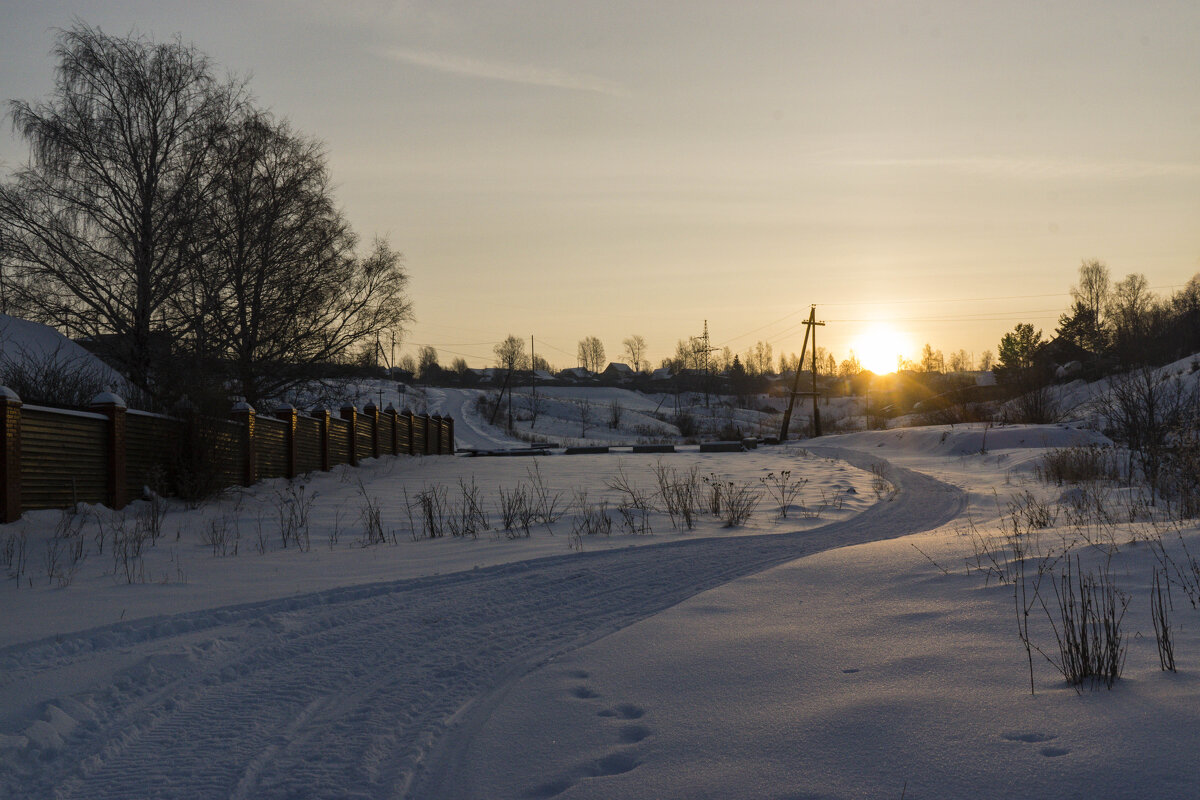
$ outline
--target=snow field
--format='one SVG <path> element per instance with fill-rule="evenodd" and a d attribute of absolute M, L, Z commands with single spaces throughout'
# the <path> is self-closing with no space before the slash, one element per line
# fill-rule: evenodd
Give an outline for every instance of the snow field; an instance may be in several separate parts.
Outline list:
<path fill-rule="evenodd" d="M 298 479 L 266 481 L 247 489 L 235 489 L 195 510 L 170 500 L 157 545 L 146 544 L 133 586 L 128 583 L 123 565 L 114 561 L 111 540 L 98 552 L 102 522 L 111 536 L 113 512 L 97 505 L 78 518 L 85 556 L 66 587 L 46 575 L 45 554 L 63 514 L 56 511 L 28 512 L 20 522 L 0 527 L 0 539 L 24 536 L 29 559 L 23 579 L 0 582 L 9 617 L 0 629 L 0 646 L 151 615 L 161 615 L 360 584 L 455 572 L 500 563 L 576 552 L 655 544 L 677 538 L 740 536 L 809 529 L 855 515 L 877 500 L 869 472 L 792 447 L 725 454 L 691 452 L 659 455 L 619 454 L 513 458 L 385 458 Z M 695 529 L 674 528 L 666 512 L 656 511 L 648 517 L 652 533 L 633 535 L 623 528 L 616 508 L 621 496 L 605 485 L 620 474 L 652 496 L 657 489 L 655 470 L 661 466 L 681 473 L 689 470 L 763 490 L 759 479 L 789 468 L 793 481 L 806 481 L 784 520 L 766 495 L 745 527 L 725 528 L 717 517 L 698 515 Z M 440 486 L 451 509 L 462 507 L 461 483 L 476 487 L 491 528 L 471 536 L 427 538 L 417 503 L 418 494 Z M 528 533 L 502 530 L 498 491 L 532 486 L 535 473 L 557 505 L 558 521 L 552 525 L 534 524 Z M 594 510 L 605 502 L 613 522 L 611 535 L 571 535 L 579 513 L 578 490 L 584 489 Z M 307 548 L 302 551 L 293 540 L 283 547 L 280 520 L 307 503 Z M 387 544 L 363 546 L 368 536 L 363 512 L 375 507 Z M 125 512 L 129 529 L 150 504 L 140 500 Z M 213 530 L 220 530 L 224 544 L 213 544 Z"/>
<path fill-rule="evenodd" d="M 459 729 L 471 716 L 464 706 L 551 658 L 722 583 L 816 550 L 919 529 L 928 519 L 949 520 L 962 506 L 958 495 L 919 475 L 902 472 L 895 479 L 913 491 L 816 530 L 726 538 L 679 536 L 659 546 L 577 553 L 457 572 L 135 620 L 5 647 L 1 652 L 4 709 L 0 788 L 28 797 L 350 797 L 439 796 L 411 786 L 451 723 Z"/>
<path fill-rule="evenodd" d="M 1197 614 L 1176 576 L 1172 621 L 1179 672 L 1160 672 L 1147 599 L 1159 552 L 1186 570 L 1187 552 L 1200 555 L 1200 531 L 1138 504 L 1135 490 L 1094 486 L 1118 522 L 1079 522 L 1064 510 L 1081 487 L 1043 485 L 1036 469 L 1048 449 L 1108 442 L 1084 426 L 959 426 L 867 432 L 823 439 L 819 447 L 762 448 L 746 453 L 479 459 L 399 459 L 311 477 L 310 550 L 244 548 L 284 484 L 261 485 L 198 510 L 169 509 L 164 538 L 146 555 L 149 575 L 161 575 L 182 559 L 187 580 L 129 585 L 112 578 L 110 565 L 90 555 L 67 588 L 5 584 L 0 667 L 0 797 L 562 797 L 1193 797 L 1200 782 L 1189 765 L 1200 742 Z M 488 493 L 530 481 L 534 464 L 548 490 L 564 495 L 584 486 L 591 503 L 614 499 L 606 485 L 618 469 L 650 490 L 658 467 L 697 468 L 746 484 L 787 467 L 810 480 L 787 519 L 777 521 L 765 497 L 746 529 L 728 530 L 709 517 L 689 533 L 656 511 L 652 535 L 570 535 L 575 510 L 517 540 L 485 530 L 476 538 L 407 539 L 403 496 L 472 477 Z M 1017 634 L 1013 587 L 988 570 L 979 547 L 1004 548 L 1014 499 L 1059 509 L 1050 527 L 1029 532 L 1034 557 L 1070 545 L 1086 570 L 1105 564 L 1128 597 L 1125 673 L 1113 690 L 1075 690 L 1035 651 L 1033 695 L 1026 653 Z M 360 478 L 396 543 L 362 547 Z M 238 556 L 214 557 L 202 540 L 214 520 L 244 531 Z M 798 505 L 817 506 L 822 493 L 843 492 L 843 506 L 807 520 Z M 1053 632 L 1037 608 L 1030 637 L 1053 656 Z M 29 515 L 28 537 L 45 536 L 57 517 Z M 897 488 L 876 494 L 874 467 L 880 470 Z M 332 550 L 325 540 L 335 526 L 342 531 Z"/>
<path fill-rule="evenodd" d="M 1150 613 L 1151 576 L 1160 565 L 1154 542 L 1186 573 L 1189 553 L 1200 553 L 1200 530 L 1143 508 L 1138 522 L 1070 524 L 1062 510 L 1049 529 L 1029 532 L 1035 557 L 1069 548 L 1087 571 L 1106 565 L 1129 604 L 1123 624 L 1127 652 L 1123 676 L 1113 689 L 1071 688 L 1048 660 L 1034 651 L 1034 694 L 1030 693 L 1029 664 L 1017 633 L 1013 585 L 980 570 L 979 542 L 1004 547 L 1013 497 L 1028 496 L 1054 507 L 1079 488 L 1042 485 L 1034 468 L 1049 448 L 1107 443 L 1096 433 L 1064 426 L 1009 426 L 989 429 L 987 453 L 980 445 L 985 425 L 864 433 L 830 440 L 934 473 L 960 487 L 970 500 L 969 512 L 931 532 L 823 552 L 723 585 L 558 659 L 521 680 L 473 724 L 433 795 L 441 797 L 641 798 L 806 797 L 1193 797 L 1200 788 L 1191 760 L 1200 741 L 1200 618 L 1177 579 L 1171 621 L 1179 672 L 1161 672 Z M 1030 637 L 1053 658 L 1055 636 L 1044 609 L 1034 606 Z M 1114 518 L 1136 506 L 1127 488 L 1106 493 Z"/>

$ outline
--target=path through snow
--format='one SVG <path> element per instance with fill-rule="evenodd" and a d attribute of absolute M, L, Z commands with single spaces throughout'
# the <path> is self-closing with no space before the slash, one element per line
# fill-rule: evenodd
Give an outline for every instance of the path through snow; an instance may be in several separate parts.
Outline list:
<path fill-rule="evenodd" d="M 0 736 L 0 796 L 76 798 L 336 797 L 349 798 L 439 797 L 491 699 L 537 665 L 731 580 L 822 550 L 918 532 L 945 523 L 963 510 L 961 492 L 919 473 L 895 468 L 891 477 L 901 489 L 893 501 L 878 503 L 853 519 L 812 530 L 781 535 L 675 541 L 662 545 L 540 559 L 448 575 L 334 590 L 281 600 L 141 620 L 0 650 L 0 681 L 46 699 L 43 718 L 18 735 Z M 60 697 L 55 686 L 91 687 Z M 837 453 L 856 464 L 874 460 L 850 453 Z"/>

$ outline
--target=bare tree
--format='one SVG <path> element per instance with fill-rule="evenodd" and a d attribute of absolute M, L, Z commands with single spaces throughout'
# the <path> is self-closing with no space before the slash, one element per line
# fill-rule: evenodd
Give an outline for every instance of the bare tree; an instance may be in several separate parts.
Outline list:
<path fill-rule="evenodd" d="M 605 367 L 605 349 L 600 339 L 594 336 L 587 336 L 578 343 L 578 358 L 581 366 L 592 372 L 599 372 Z"/>
<path fill-rule="evenodd" d="M 505 340 L 494 347 L 494 352 L 496 356 L 498 366 L 510 371 L 526 369 L 529 363 L 529 359 L 525 352 L 523 338 L 510 334 Z"/>
<path fill-rule="evenodd" d="M 951 372 L 968 372 L 973 370 L 973 360 L 970 354 L 964 348 L 950 354 L 948 365 Z"/>
<path fill-rule="evenodd" d="M 418 351 L 418 371 L 419 377 L 423 380 L 428 380 L 443 372 L 439 362 L 437 350 L 433 347 L 429 345 L 422 345 Z"/>
<path fill-rule="evenodd" d="M 1074 301 L 1083 305 L 1093 316 L 1097 324 L 1101 323 L 1109 302 L 1110 288 L 1109 270 L 1104 263 L 1094 259 L 1083 261 L 1079 269 L 1079 283 L 1071 288 L 1071 295 Z"/>
<path fill-rule="evenodd" d="M 845 378 L 851 378 L 861 373 L 863 369 L 853 350 L 850 350 L 850 355 L 846 360 L 842 361 L 837 371 L 837 376 Z"/>
<path fill-rule="evenodd" d="M 1150 367 L 1142 365 L 1122 378 L 1114 379 L 1110 393 L 1102 399 L 1102 406 L 1112 436 L 1127 445 L 1130 471 L 1136 463 L 1152 492 L 1157 493 L 1162 486 L 1162 467 L 1169 459 L 1174 438 L 1187 424 L 1194 424 L 1200 404 L 1195 387 L 1187 385 L 1177 377 L 1167 377 Z"/>
<path fill-rule="evenodd" d="M 203 358 L 210 350 L 231 367 L 241 394 L 253 404 L 313 377 L 316 364 L 343 361 L 356 347 L 375 363 L 380 336 L 400 331 L 411 318 L 411 305 L 404 293 L 407 280 L 399 254 L 378 240 L 370 257 L 361 260 L 354 253 L 356 239 L 334 205 L 323 148 L 263 114 L 247 113 L 218 144 L 212 196 L 204 218 L 213 244 L 173 306 L 192 353 Z"/>
<path fill-rule="evenodd" d="M 927 343 L 923 346 L 920 363 L 922 371 L 926 373 L 943 373 L 945 370 L 945 363 L 942 351 L 933 349 L 931 344 Z"/>
<path fill-rule="evenodd" d="M 155 339 L 170 341 L 165 306 L 187 281 L 188 268 L 208 247 L 196 230 L 211 191 L 210 164 L 216 141 L 244 99 L 239 84 L 218 81 L 208 58 L 178 39 L 159 45 L 140 37 L 116 38 L 79 23 L 59 34 L 55 50 L 58 63 L 51 99 L 39 105 L 17 100 L 10 105 L 15 130 L 30 144 L 30 164 L 15 173 L 15 180 L 0 187 L 0 238 L 13 278 L 8 287 L 16 304 L 76 335 L 115 337 L 111 354 L 137 385 L 149 387 L 157 358 Z"/>
<path fill-rule="evenodd" d="M 754 346 L 747 350 L 744 364 L 747 374 L 754 376 L 761 375 L 771 372 L 774 359 L 770 342 L 758 341 Z"/>
<path fill-rule="evenodd" d="M 623 344 L 625 349 L 624 352 L 628 356 L 630 365 L 637 373 L 643 371 L 643 366 L 648 367 L 645 357 L 647 346 L 645 339 L 639 334 L 635 334 L 624 340 Z"/>
<path fill-rule="evenodd" d="M 1107 310 L 1112 326 L 1114 344 L 1121 362 L 1129 365 L 1145 359 L 1144 345 L 1150 333 L 1153 313 L 1157 300 L 1150 290 L 1147 278 L 1142 274 L 1131 273 L 1113 286 Z"/>

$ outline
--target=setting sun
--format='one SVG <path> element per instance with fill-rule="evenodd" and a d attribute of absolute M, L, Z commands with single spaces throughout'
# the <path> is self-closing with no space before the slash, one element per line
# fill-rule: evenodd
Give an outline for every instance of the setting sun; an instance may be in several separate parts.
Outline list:
<path fill-rule="evenodd" d="M 909 343 L 906 336 L 898 332 L 892 326 L 882 323 L 876 323 L 854 339 L 851 346 L 854 353 L 863 368 L 880 375 L 896 371 L 898 358 L 909 350 Z"/>

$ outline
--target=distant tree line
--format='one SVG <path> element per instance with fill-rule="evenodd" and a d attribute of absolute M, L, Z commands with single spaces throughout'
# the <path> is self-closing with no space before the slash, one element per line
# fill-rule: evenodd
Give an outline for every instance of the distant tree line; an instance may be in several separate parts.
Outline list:
<path fill-rule="evenodd" d="M 1094 377 L 1143 366 L 1164 364 L 1200 351 L 1200 274 L 1194 275 L 1179 291 L 1162 298 L 1151 291 L 1145 274 L 1131 273 L 1114 282 L 1106 265 L 1098 260 L 1085 260 L 1079 268 L 1078 283 L 1071 288 L 1072 306 L 1060 316 L 1054 338 L 1048 339 L 1030 323 L 1020 323 L 1001 339 L 995 372 L 1002 381 L 1013 382 L 1034 372 L 1033 378 L 1043 382 L 1053 377 L 1049 371 L 1066 362 L 1079 362 L 1081 376 Z"/>
<path fill-rule="evenodd" d="M 178 38 L 159 44 L 138 35 L 115 37 L 78 23 L 57 35 L 55 85 L 44 102 L 11 101 L 9 109 L 14 129 L 29 145 L 29 160 L 0 183 L 0 282 L 7 311 L 57 326 L 101 352 L 156 403 L 165 407 L 186 393 L 195 402 L 239 395 L 256 404 L 314 377 L 324 365 L 349 363 L 413 318 L 401 256 L 380 238 L 364 249 L 334 200 L 324 146 L 254 104 L 243 81 L 221 77 L 206 56 Z"/>

